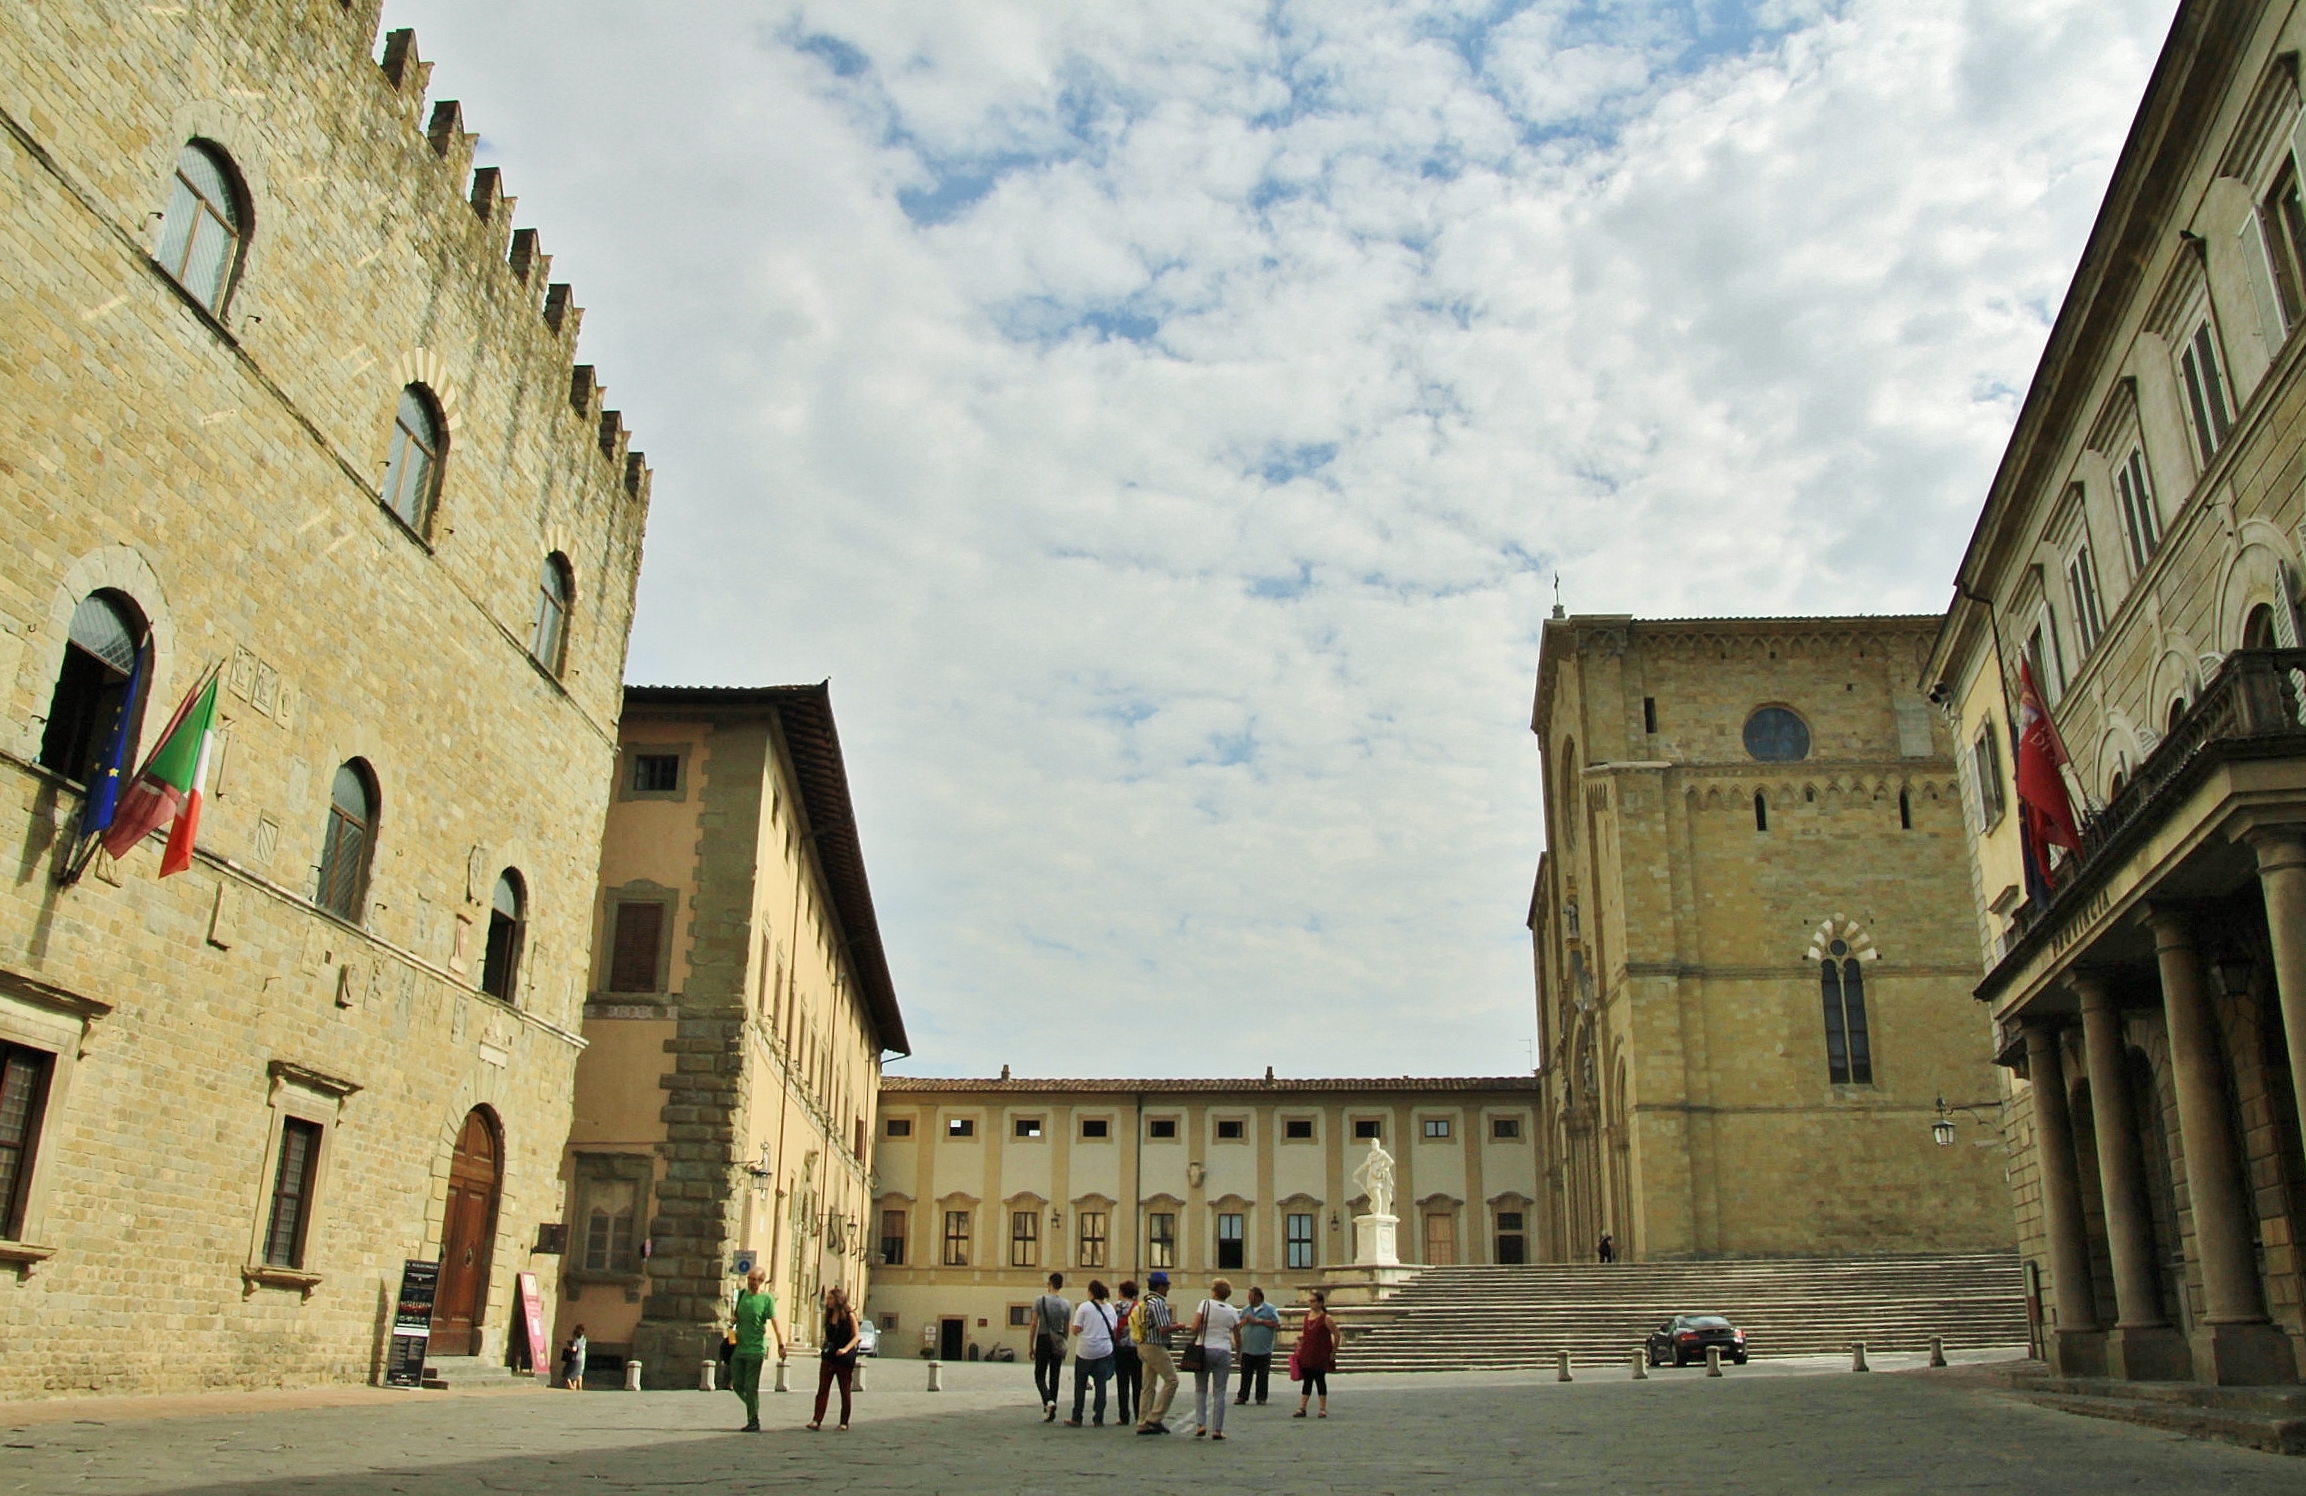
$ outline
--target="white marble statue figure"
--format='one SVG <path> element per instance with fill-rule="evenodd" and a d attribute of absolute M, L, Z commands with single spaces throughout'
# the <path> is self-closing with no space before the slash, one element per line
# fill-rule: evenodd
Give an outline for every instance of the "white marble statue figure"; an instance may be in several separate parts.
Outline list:
<path fill-rule="evenodd" d="M 1353 1176 L 1354 1183 L 1362 1189 L 1368 1201 L 1368 1215 L 1389 1218 L 1392 1214 L 1395 1175 L 1393 1160 L 1377 1138 L 1369 1139 L 1369 1152 Z"/>

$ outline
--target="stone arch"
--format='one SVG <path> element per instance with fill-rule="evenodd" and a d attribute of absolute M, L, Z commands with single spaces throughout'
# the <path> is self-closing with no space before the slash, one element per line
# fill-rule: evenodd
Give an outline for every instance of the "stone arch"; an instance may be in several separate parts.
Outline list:
<path fill-rule="evenodd" d="M 147 735 L 161 726 L 189 681 L 179 679 L 175 629 L 163 586 L 147 560 L 133 547 L 118 544 L 87 552 L 72 563 L 53 590 L 46 618 L 31 631 L 38 635 L 24 654 L 36 672 L 32 678 L 32 711 L 17 720 L 28 722 L 26 758 L 36 755 L 56 682 L 63 667 L 72 616 L 81 601 L 94 592 L 109 590 L 124 594 L 142 611 L 154 654 L 153 680 L 145 688 Z M 0 681 L 0 705 L 5 705 L 11 682 Z M 161 703 L 158 717 L 152 714 L 152 703 Z"/>
<path fill-rule="evenodd" d="M 2166 731 L 2166 715 L 2170 704 L 2182 698 L 2190 707 L 2200 692 L 2199 657 L 2179 647 L 2172 647 L 2164 653 L 2154 666 L 2148 708 L 2149 716 L 2158 726 L 2158 731 Z"/>
<path fill-rule="evenodd" d="M 1870 932 L 1858 921 L 1838 912 L 1818 926 L 1811 934 L 1805 957 L 1812 964 L 1823 961 L 1831 955 L 1838 959 L 1848 958 L 1869 962 L 1879 959 L 1880 953 Z M 1832 943 L 1839 940 L 1848 948 L 1844 953 L 1831 952 Z"/>
<path fill-rule="evenodd" d="M 2291 583 L 2297 572 L 2284 544 L 2279 551 L 2259 537 L 2274 528 L 2254 519 L 2247 526 L 2258 532 L 2236 555 L 2226 569 L 2221 588 L 2216 641 L 2222 652 L 2242 647 L 2245 625 L 2252 609 L 2261 604 L 2272 606 L 2296 623 Z"/>

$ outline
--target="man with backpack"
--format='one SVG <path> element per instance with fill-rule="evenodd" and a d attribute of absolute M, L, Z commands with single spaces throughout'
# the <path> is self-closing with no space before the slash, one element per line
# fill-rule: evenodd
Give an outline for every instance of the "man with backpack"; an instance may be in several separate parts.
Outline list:
<path fill-rule="evenodd" d="M 1129 1326 L 1130 1338 L 1139 1351 L 1144 1379 L 1142 1418 L 1137 1431 L 1141 1436 L 1170 1433 L 1164 1419 L 1180 1382 L 1169 1349 L 1174 1320 L 1166 1297 L 1170 1282 L 1166 1272 L 1156 1271 L 1149 1275 L 1146 1292 L 1132 1313 Z"/>
<path fill-rule="evenodd" d="M 1051 1273 L 1048 1278 L 1049 1291 L 1035 1300 L 1031 1316 L 1036 1387 L 1043 1404 L 1045 1422 L 1055 1422 L 1073 1306 L 1058 1292 L 1064 1285 L 1062 1273 Z"/>

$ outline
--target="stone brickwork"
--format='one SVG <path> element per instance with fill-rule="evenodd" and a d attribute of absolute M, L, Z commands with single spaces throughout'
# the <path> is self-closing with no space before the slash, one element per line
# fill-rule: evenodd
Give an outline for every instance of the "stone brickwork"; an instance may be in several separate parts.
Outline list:
<path fill-rule="evenodd" d="M 491 170 L 475 174 L 455 104 L 424 110 L 425 66 L 402 33 L 377 57 L 375 0 L 156 7 L 64 1 L 0 9 L 0 369 L 11 419 L 0 432 L 0 772 L 11 877 L 0 888 L 0 1039 L 53 1058 L 19 1235 L 1 1245 L 0 1396 L 310 1383 L 375 1375 L 402 1260 L 438 1254 L 451 1153 L 468 1113 L 482 1107 L 501 1133 L 501 1171 L 477 1353 L 502 1363 L 517 1271 L 555 1267 L 530 1251 L 564 1207 L 559 1172 L 581 1024 L 597 862 L 649 477 L 574 346 L 579 315 Z M 156 843 L 60 883 L 82 804 L 77 783 L 39 762 L 75 606 L 105 588 L 148 619 L 155 661 L 142 751 L 190 685 L 222 668 L 222 743 L 193 870 L 158 882 Z M 156 260 L 180 149 L 198 139 L 229 161 L 243 235 L 225 296 L 210 307 Z M 366 891 L 348 920 L 315 907 L 334 776 L 351 759 L 368 765 L 378 794 Z M 380 502 L 397 403 L 410 384 L 427 390 L 447 440 L 436 504 L 410 526 Z M 326 1124 L 301 1268 L 263 1261 L 281 1122 L 292 1115 Z M 510 1002 L 479 994 L 492 889 L 508 867 L 526 883 L 526 942 Z M 564 658 L 531 658 L 541 577 L 556 552 L 574 581 Z"/>
<path fill-rule="evenodd" d="M 1984 1021 L 1967 990 L 1977 973 L 1958 789 L 1944 725 L 1914 686 L 1936 618 L 1642 621 L 1621 617 L 1570 617 L 1546 625 L 1533 727 L 1541 739 L 1549 835 L 1532 906 L 1545 1080 L 1546 1248 L 1554 1258 L 1588 1259 L 1606 1230 L 1621 1255 L 1643 1258 L 1994 1250 L 2012 1242 Z M 1869 1074 L 1831 1069 L 1821 964 L 1855 964 L 1863 997 Z M 1781 762 L 1748 751 L 1747 724 L 1764 708 L 1791 713 L 1807 740 Z M 1955 1106 L 1964 1147 L 1934 1147 L 1930 1128 L 1938 1096 Z"/>

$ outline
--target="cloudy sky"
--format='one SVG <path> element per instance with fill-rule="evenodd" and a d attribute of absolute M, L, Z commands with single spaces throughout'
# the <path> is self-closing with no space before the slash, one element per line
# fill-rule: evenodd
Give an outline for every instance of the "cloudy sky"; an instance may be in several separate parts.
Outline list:
<path fill-rule="evenodd" d="M 437 97 L 454 97 L 587 311 L 582 341 L 657 471 L 631 680 L 747 685 L 831 679 L 882 925 L 921 1074 L 1423 1074 L 1524 1072 L 1535 1022 L 1524 913 L 1543 836 L 1528 704 L 1554 574 L 1570 610 L 1668 615 L 1937 609 L 2173 10 L 2172 0 L 1421 0 L 850 0 L 804 3 L 387 0 L 387 26 L 415 25 Z"/>

